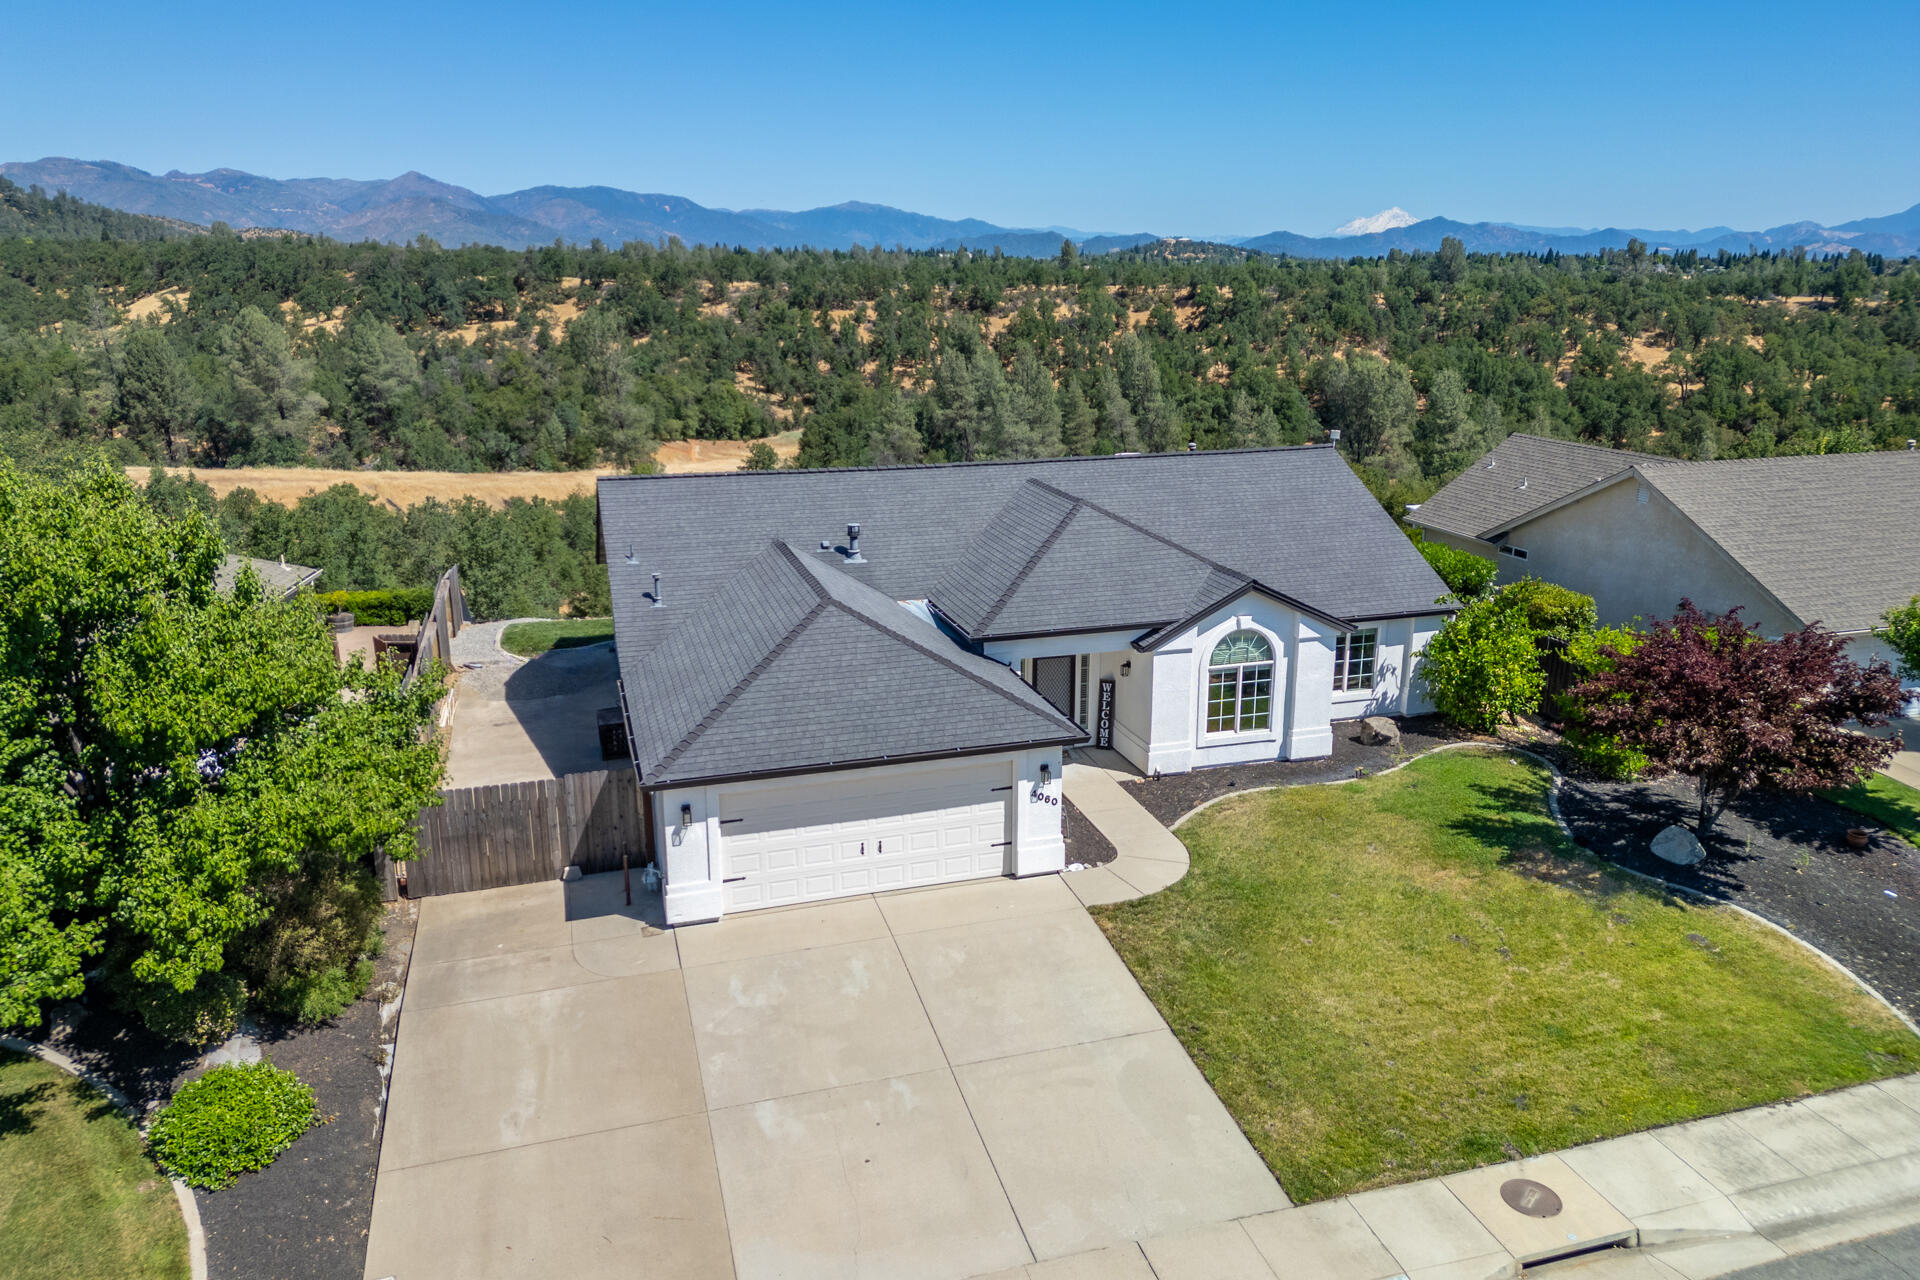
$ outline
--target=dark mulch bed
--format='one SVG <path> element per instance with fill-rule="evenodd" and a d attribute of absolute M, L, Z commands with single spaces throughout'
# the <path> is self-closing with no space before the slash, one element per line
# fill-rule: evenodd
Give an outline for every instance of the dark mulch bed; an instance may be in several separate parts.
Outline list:
<path fill-rule="evenodd" d="M 1678 778 L 1649 782 L 1567 781 L 1561 789 L 1561 811 L 1579 843 L 1617 864 L 1749 909 L 1775 922 L 1841 961 L 1911 1017 L 1920 1017 L 1920 852 L 1859 814 L 1818 798 L 1770 793 L 1749 795 L 1725 813 L 1707 844 L 1708 858 L 1692 867 L 1676 866 L 1654 856 L 1648 846 L 1663 826 L 1691 821 L 1696 803 L 1690 782 Z M 1866 827 L 1876 832 L 1868 849 L 1850 850 L 1843 838 L 1848 827 Z"/>
<path fill-rule="evenodd" d="M 209 1280 L 361 1280 L 376 1170 L 382 1097 L 380 995 L 386 982 L 401 983 L 412 942 L 414 916 L 404 902 L 386 917 L 387 945 L 371 992 L 327 1025 L 309 1028 L 276 1025 L 257 1028 L 264 1056 L 309 1084 L 329 1122 L 309 1131 L 265 1170 L 244 1176 L 231 1189 L 194 1193 L 207 1238 Z M 109 1008 L 89 1009 L 80 1017 L 71 1005 L 60 1010 L 44 1040 L 121 1089 L 142 1112 L 162 1102 L 198 1071 L 202 1053 L 161 1040 Z"/>
<path fill-rule="evenodd" d="M 1357 772 L 1378 773 L 1443 743 L 1477 738 L 1436 716 L 1400 719 L 1401 740 L 1396 744 L 1376 746 L 1362 742 L 1360 720 L 1334 722 L 1333 754 L 1320 759 L 1217 766 L 1177 775 L 1126 782 L 1129 792 L 1158 820 L 1168 826 L 1198 806 L 1219 796 L 1254 788 L 1322 783 L 1356 776 Z"/>
<path fill-rule="evenodd" d="M 1112 861 L 1117 855 L 1116 849 L 1071 801 L 1063 799 L 1063 831 L 1066 847 L 1066 865 L 1099 866 Z"/>

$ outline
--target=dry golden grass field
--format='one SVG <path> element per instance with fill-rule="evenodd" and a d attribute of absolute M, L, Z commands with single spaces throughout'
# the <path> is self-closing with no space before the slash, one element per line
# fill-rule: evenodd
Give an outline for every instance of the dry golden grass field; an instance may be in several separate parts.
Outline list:
<path fill-rule="evenodd" d="M 338 470 L 300 467 L 251 467 L 220 469 L 169 467 L 170 475 L 194 474 L 220 498 L 238 488 L 252 489 L 261 499 L 290 506 L 306 495 L 342 483 L 352 484 L 374 497 L 405 508 L 431 497 L 447 501 L 470 495 L 499 506 L 512 497 L 559 499 L 573 493 L 591 492 L 599 476 L 616 473 L 610 468 L 589 471 L 484 473 Z M 688 441 L 662 442 L 655 456 L 660 469 L 669 474 L 738 470 L 754 441 Z M 800 433 L 789 432 L 766 439 L 783 462 L 797 454 Z M 127 474 L 137 483 L 143 483 L 151 468 L 127 467 Z"/>

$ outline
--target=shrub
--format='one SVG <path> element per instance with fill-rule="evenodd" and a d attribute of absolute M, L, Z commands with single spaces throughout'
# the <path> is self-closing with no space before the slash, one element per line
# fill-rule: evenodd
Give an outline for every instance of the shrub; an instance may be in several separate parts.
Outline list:
<path fill-rule="evenodd" d="M 382 909 L 378 885 L 370 873 L 357 868 L 348 871 L 326 857 L 313 857 L 296 870 L 267 882 L 262 889 L 269 913 L 234 944 L 228 954 L 230 967 L 245 977 L 265 1009 L 305 1023 L 326 1021 L 357 999 L 371 980 L 370 967 L 360 963 L 378 932 Z"/>
<path fill-rule="evenodd" d="M 318 1121 L 314 1094 L 292 1074 L 263 1061 L 249 1064 L 219 1066 L 182 1088 L 157 1116 L 147 1135 L 155 1156 L 167 1171 L 194 1186 L 213 1190 L 232 1186 L 240 1174 L 264 1168 Z"/>
<path fill-rule="evenodd" d="M 165 982 L 143 983 L 124 975 L 117 984 L 116 1003 L 162 1037 L 195 1047 L 226 1039 L 234 1032 L 247 1000 L 247 990 L 241 978 L 224 972 L 204 974 L 194 986 L 183 992 Z"/>
<path fill-rule="evenodd" d="M 1524 578 L 1501 589 L 1498 595 L 1504 606 L 1522 613 L 1529 628 L 1537 634 L 1552 636 L 1570 641 L 1593 630 L 1597 624 L 1597 609 L 1593 598 L 1556 584 L 1533 578 Z"/>
<path fill-rule="evenodd" d="M 1595 731 L 1587 725 L 1583 704 L 1564 693 L 1556 697 L 1556 706 L 1564 722 L 1563 741 L 1575 762 L 1597 777 L 1622 781 L 1640 775 L 1649 765 L 1645 754 L 1625 745 L 1616 737 Z M 1591 675 L 1613 670 L 1618 658 L 1634 651 L 1644 634 L 1627 627 L 1609 627 L 1581 633 L 1568 642 L 1564 657 Z"/>
<path fill-rule="evenodd" d="M 1906 604 L 1889 610 L 1882 618 L 1884 629 L 1876 628 L 1874 633 L 1886 641 L 1899 660 L 1901 674 L 1908 680 L 1920 680 L 1920 595 L 1916 595 Z"/>
<path fill-rule="evenodd" d="M 1436 707 L 1443 715 L 1470 729 L 1489 732 L 1504 719 L 1529 713 L 1538 707 L 1545 683 L 1531 631 L 1521 611 L 1506 607 L 1500 594 L 1468 603 L 1427 643 L 1421 658 L 1420 677 Z"/>
<path fill-rule="evenodd" d="M 305 1025 L 322 1023 L 336 1017 L 364 994 L 372 982 L 375 970 L 370 960 L 362 959 L 348 965 L 338 966 L 311 973 L 292 975 L 260 992 L 258 1002 L 262 1007 Z"/>
<path fill-rule="evenodd" d="M 434 592 L 433 588 L 401 588 L 385 590 L 324 592 L 316 594 L 315 599 L 324 612 L 348 612 L 353 614 L 357 626 L 398 626 L 424 618 L 433 605 Z"/>
<path fill-rule="evenodd" d="M 1491 560 L 1468 551 L 1414 537 L 1415 546 L 1454 595 L 1462 600 L 1470 600 L 1482 597 L 1491 589 L 1498 572 L 1498 566 Z"/>

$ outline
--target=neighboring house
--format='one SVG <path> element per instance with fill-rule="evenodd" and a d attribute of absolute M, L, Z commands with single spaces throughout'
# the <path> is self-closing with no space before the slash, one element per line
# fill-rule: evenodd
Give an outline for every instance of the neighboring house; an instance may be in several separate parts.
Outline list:
<path fill-rule="evenodd" d="M 301 590 L 312 587 L 323 571 L 319 568 L 287 563 L 284 559 L 272 560 L 227 555 L 214 580 L 218 591 L 225 593 L 232 591 L 242 565 L 250 565 L 258 575 L 267 593 L 283 599 L 289 598 Z"/>
<path fill-rule="evenodd" d="M 1744 618 L 1770 636 L 1816 623 L 1849 638 L 1852 655 L 1861 662 L 1891 656 L 1870 632 L 1886 610 L 1920 593 L 1920 452 L 1910 450 L 1702 462 L 1679 461 L 1515 434 L 1408 516 L 1432 538 L 1497 560 L 1503 582 L 1531 575 L 1593 596 L 1603 624 L 1671 616 L 1685 597 L 1710 613 L 1742 606 Z"/>
<path fill-rule="evenodd" d="M 1110 746 L 1145 772 L 1180 772 L 1204 765 L 1329 755 L 1335 719 L 1426 710 L 1409 677 L 1417 654 L 1445 617 L 1444 586 L 1330 447 L 1030 462 L 608 478 L 599 483 L 600 540 L 610 576 L 628 727 L 673 923 L 715 918 L 728 911 L 981 876 L 1061 870 L 1061 749 L 1079 742 Z"/>

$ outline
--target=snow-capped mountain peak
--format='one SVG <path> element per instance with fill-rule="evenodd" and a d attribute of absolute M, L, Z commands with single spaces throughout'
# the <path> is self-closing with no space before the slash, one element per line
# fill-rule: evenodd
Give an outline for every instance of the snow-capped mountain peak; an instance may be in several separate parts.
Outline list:
<path fill-rule="evenodd" d="M 1396 206 L 1371 216 L 1357 218 L 1342 225 L 1330 233 L 1334 237 L 1358 236 L 1374 234 L 1414 224 L 1421 219 L 1403 209 Z"/>

